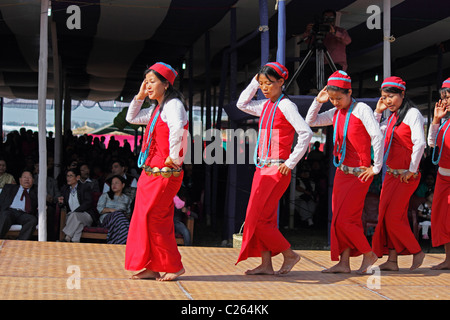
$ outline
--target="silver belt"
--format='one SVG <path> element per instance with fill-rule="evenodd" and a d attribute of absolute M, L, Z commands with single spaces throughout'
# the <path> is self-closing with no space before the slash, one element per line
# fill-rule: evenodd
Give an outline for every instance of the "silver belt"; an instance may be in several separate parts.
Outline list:
<path fill-rule="evenodd" d="M 396 178 L 401 175 L 410 170 L 404 169 L 393 169 L 386 166 L 387 169 L 386 170 L 387 173 L 394 176 Z M 418 176 L 418 172 L 415 172 L 413 176 L 414 178 Z"/>
<path fill-rule="evenodd" d="M 359 167 L 351 167 L 344 165 L 340 165 L 338 168 L 346 174 L 352 174 L 356 176 L 359 176 L 363 171 L 364 170 Z"/>
<path fill-rule="evenodd" d="M 181 175 L 182 169 L 175 169 L 168 167 L 159 168 L 157 167 L 152 167 L 144 165 L 142 167 L 148 176 L 152 176 L 152 175 L 156 177 L 160 175 L 166 178 L 170 178 L 172 176 L 177 177 Z"/>
<path fill-rule="evenodd" d="M 264 167 L 268 167 L 281 164 L 285 162 L 285 160 L 281 159 L 268 159 L 264 161 L 261 163 Z M 259 157 L 258 160 L 258 161 L 262 161 Z"/>

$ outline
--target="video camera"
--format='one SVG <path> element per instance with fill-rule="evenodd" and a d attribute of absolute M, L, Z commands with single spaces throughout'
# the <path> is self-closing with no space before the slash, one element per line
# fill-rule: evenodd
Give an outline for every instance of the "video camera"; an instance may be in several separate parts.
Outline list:
<path fill-rule="evenodd" d="M 323 39 L 329 33 L 331 28 L 331 24 L 335 22 L 335 18 L 331 16 L 322 17 L 322 16 L 318 18 L 316 16 L 315 22 L 312 29 L 312 33 L 317 37 Z"/>

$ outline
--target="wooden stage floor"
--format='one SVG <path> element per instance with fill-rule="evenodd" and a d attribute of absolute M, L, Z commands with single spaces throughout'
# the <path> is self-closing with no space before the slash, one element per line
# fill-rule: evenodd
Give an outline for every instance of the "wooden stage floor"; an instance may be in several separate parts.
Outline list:
<path fill-rule="evenodd" d="M 123 269 L 125 246 L 101 244 L 0 240 L 0 299 L 5 300 L 186 300 L 383 300 L 450 300 L 450 271 L 434 271 L 429 268 L 443 260 L 444 254 L 427 254 L 422 266 L 413 272 L 409 271 L 412 256 L 400 257 L 400 272 L 382 272 L 374 275 L 340 274 L 324 274 L 320 271 L 332 265 L 328 251 L 297 251 L 303 258 L 289 274 L 281 276 L 245 276 L 242 272 L 259 264 L 259 259 L 253 258 L 235 265 L 239 249 L 210 247 L 179 247 L 186 273 L 173 282 L 159 282 L 152 280 L 129 280 L 132 273 Z M 274 259 L 274 267 L 279 269 L 283 258 L 277 255 Z M 352 266 L 355 271 L 361 262 L 360 258 L 352 258 Z"/>

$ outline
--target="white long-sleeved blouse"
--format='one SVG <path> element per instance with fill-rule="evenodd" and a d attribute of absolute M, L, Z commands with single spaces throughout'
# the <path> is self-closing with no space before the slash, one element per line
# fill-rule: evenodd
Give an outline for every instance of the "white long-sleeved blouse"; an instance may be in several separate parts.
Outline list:
<path fill-rule="evenodd" d="M 306 152 L 308 149 L 312 134 L 311 130 L 299 113 L 296 105 L 288 99 L 284 99 L 279 102 L 278 108 L 282 112 L 286 119 L 292 126 L 298 135 L 297 142 L 292 151 L 289 157 L 285 162 L 285 165 L 292 170 L 297 164 Z M 259 100 L 253 100 L 254 97 L 259 87 L 259 82 L 255 79 L 252 80 L 245 90 L 241 93 L 236 106 L 241 110 L 249 114 L 260 117 L 267 99 Z"/>
<path fill-rule="evenodd" d="M 187 114 L 183 104 L 179 99 L 172 99 L 165 104 L 163 109 L 160 114 L 161 120 L 167 124 L 169 129 L 169 155 L 173 162 L 179 165 L 183 162 L 183 157 L 179 156 L 180 151 L 183 147 L 183 139 L 185 132 L 184 126 L 187 124 L 188 120 Z M 126 119 L 129 123 L 141 125 L 147 125 L 151 118 L 155 105 L 145 109 L 141 109 L 144 100 L 139 100 L 135 97 L 130 104 L 126 117 Z M 182 153 L 186 155 L 186 152 Z"/>
<path fill-rule="evenodd" d="M 361 102 L 357 102 L 353 109 L 352 114 L 362 122 L 371 139 L 371 144 L 374 151 L 374 164 L 372 169 L 375 174 L 378 174 L 381 170 L 383 163 L 383 136 L 380 130 L 379 125 L 375 118 L 374 118 L 372 109 L 366 104 Z M 305 121 L 311 126 L 326 126 L 333 125 L 333 118 L 337 108 L 333 108 L 319 114 L 320 109 L 323 103 L 319 103 L 315 98 L 309 109 Z"/>
<path fill-rule="evenodd" d="M 411 131 L 411 140 L 413 144 L 410 165 L 407 171 L 413 172 L 417 172 L 419 168 L 420 162 L 426 145 L 424 133 L 424 120 L 422 115 L 419 110 L 415 108 L 411 108 L 407 113 L 404 118 L 402 122 L 409 126 Z M 380 124 L 380 128 L 383 134 L 384 134 L 387 128 L 388 119 L 386 119 Z M 382 114 L 374 111 L 374 115 L 378 122 L 381 120 Z M 402 168 L 395 168 L 398 169 L 404 169 Z"/>

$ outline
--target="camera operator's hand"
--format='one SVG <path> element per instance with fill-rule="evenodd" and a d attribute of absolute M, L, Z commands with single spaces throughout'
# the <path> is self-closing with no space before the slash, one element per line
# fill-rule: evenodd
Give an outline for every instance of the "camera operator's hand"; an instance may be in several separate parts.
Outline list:
<path fill-rule="evenodd" d="M 314 23 L 309 23 L 306 28 L 302 36 L 304 38 L 309 37 L 311 34 L 313 29 Z"/>
<path fill-rule="evenodd" d="M 322 104 L 327 102 L 329 100 L 329 96 L 327 90 L 327 86 L 325 86 L 319 93 L 316 98 L 317 102 L 322 103 Z"/>
<path fill-rule="evenodd" d="M 332 26 L 334 25 L 330 23 L 330 31 L 329 32 L 334 35 L 336 34 L 336 30 L 334 26 Z"/>

